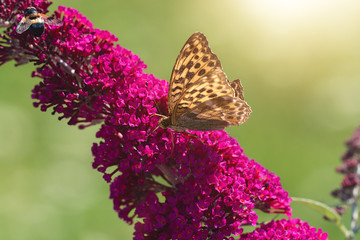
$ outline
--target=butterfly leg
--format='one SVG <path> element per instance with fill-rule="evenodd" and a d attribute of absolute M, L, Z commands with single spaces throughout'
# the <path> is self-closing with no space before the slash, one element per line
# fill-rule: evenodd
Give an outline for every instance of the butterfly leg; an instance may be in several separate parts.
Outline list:
<path fill-rule="evenodd" d="M 157 127 L 153 129 L 150 133 L 147 134 L 147 138 L 148 137 L 153 133 L 159 128 L 159 124 Z"/>
<path fill-rule="evenodd" d="M 148 117 L 151 118 L 153 116 L 159 116 L 163 118 L 167 116 L 164 115 L 155 113 L 153 114 L 152 114 Z"/>
<path fill-rule="evenodd" d="M 166 117 L 166 116 L 159 114 L 156 113 L 152 114 L 148 117 L 150 118 L 154 116 Z M 160 126 L 159 124 L 158 126 L 151 131 L 147 136 L 149 136 L 157 130 Z"/>
<path fill-rule="evenodd" d="M 171 137 L 172 147 L 171 153 L 170 156 L 172 156 L 174 152 L 175 145 L 174 140 L 174 135 L 172 131 L 170 130 Z"/>
<path fill-rule="evenodd" d="M 185 132 L 185 133 L 197 139 L 204 144 L 206 143 L 203 141 L 202 142 L 202 138 L 201 140 L 197 135 L 195 135 L 186 131 Z"/>

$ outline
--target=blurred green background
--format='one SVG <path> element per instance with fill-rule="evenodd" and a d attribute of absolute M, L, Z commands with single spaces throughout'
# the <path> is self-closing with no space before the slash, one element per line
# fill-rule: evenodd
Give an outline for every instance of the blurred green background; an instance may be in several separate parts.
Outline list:
<path fill-rule="evenodd" d="M 193 32 L 200 31 L 206 35 L 213 51 L 217 54 L 229 79 L 241 78 L 245 91 L 245 97 L 253 111 L 250 119 L 243 125 L 226 129 L 240 142 L 246 154 L 280 177 L 284 188 L 293 196 L 309 198 L 335 205 L 338 201 L 330 196 L 330 192 L 339 186 L 343 177 L 333 171 L 340 163 L 340 157 L 345 149 L 343 144 L 360 122 L 360 2 L 353 0 L 346 1 L 324 0 L 223 0 L 174 1 L 164 0 L 151 1 L 147 0 L 124 1 L 114 0 L 91 1 L 85 0 L 70 1 L 60 0 L 52 5 L 51 12 L 61 5 L 75 8 L 88 17 L 95 27 L 111 31 L 119 38 L 119 44 L 139 55 L 148 66 L 146 71 L 162 79 L 169 79 L 174 62 L 183 44 Z M 94 135 L 98 127 L 82 130 L 67 126 L 65 121 L 60 122 L 48 112 L 44 113 L 32 107 L 30 92 L 37 80 L 30 77 L 33 65 L 14 67 L 14 61 L 0 67 L 0 239 L 22 240 L 27 239 L 83 239 L 89 240 L 132 239 L 133 226 L 128 226 L 117 218 L 109 198 L 108 185 L 102 179 L 102 175 L 91 168 L 92 158 L 90 148 L 95 139 Z M 341 232 L 331 223 L 324 221 L 320 215 L 304 207 L 292 204 L 294 215 L 329 233 L 329 239 L 343 239 Z"/>

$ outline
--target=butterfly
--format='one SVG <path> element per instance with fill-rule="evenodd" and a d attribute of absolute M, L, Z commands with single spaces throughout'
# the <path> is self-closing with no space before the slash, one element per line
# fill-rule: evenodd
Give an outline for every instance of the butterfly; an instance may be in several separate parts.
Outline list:
<path fill-rule="evenodd" d="M 56 26 L 60 26 L 63 24 L 61 20 L 37 12 L 36 8 L 32 7 L 29 7 L 24 10 L 24 15 L 25 15 L 17 26 L 16 31 L 19 35 L 27 30 L 34 36 L 39 37 L 43 34 L 43 33 L 45 29 L 44 22 L 48 25 Z"/>
<path fill-rule="evenodd" d="M 231 125 L 238 125 L 245 122 L 249 118 L 251 111 L 250 106 L 244 101 L 243 92 L 243 88 L 239 79 L 229 82 L 225 73 L 223 72 L 221 64 L 217 56 L 211 51 L 206 38 L 202 33 L 198 32 L 192 35 L 187 41 L 180 52 L 172 71 L 168 93 L 168 112 L 169 116 L 164 116 L 160 119 L 158 127 L 165 129 L 170 128 L 178 132 L 183 132 L 187 130 L 208 131 L 221 130 Z"/>

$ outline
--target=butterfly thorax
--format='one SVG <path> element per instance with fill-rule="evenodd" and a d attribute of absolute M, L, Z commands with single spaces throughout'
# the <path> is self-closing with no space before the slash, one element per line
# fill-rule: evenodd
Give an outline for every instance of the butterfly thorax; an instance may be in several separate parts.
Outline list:
<path fill-rule="evenodd" d="M 163 117 L 159 122 L 159 127 L 163 128 L 164 129 L 170 128 L 178 132 L 183 132 L 187 130 L 186 128 L 176 125 L 173 125 L 171 122 L 171 117 Z"/>

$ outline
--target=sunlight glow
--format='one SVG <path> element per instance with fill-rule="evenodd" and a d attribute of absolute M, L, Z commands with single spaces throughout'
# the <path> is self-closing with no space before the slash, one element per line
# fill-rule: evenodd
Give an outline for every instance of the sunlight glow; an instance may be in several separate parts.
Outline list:
<path fill-rule="evenodd" d="M 245 6 L 250 13 L 256 20 L 267 26 L 273 26 L 278 28 L 283 27 L 288 28 L 300 25 L 304 26 L 315 21 L 334 21 L 332 20 L 342 21 L 341 17 L 346 16 L 346 12 L 349 11 L 348 5 L 341 1 L 333 0 L 254 0 L 250 1 L 245 1 L 243 7 Z M 358 1 L 353 0 L 349 0 L 348 4 L 355 6 L 359 6 Z M 359 9 L 355 7 L 354 11 Z"/>
<path fill-rule="evenodd" d="M 257 14 L 267 19 L 281 20 L 282 19 L 297 20 L 305 18 L 314 8 L 318 8 L 319 1 L 313 0 L 276 0 L 272 1 L 264 0 L 260 0 L 256 1 L 248 1 L 249 7 Z"/>

